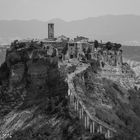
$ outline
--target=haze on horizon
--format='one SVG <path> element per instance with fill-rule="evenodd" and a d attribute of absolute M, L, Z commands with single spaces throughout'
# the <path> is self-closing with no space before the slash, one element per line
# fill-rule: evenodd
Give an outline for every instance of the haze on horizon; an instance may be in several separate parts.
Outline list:
<path fill-rule="evenodd" d="M 46 21 L 55 18 L 59 18 L 68 21 L 82 19 L 90 17 L 93 17 L 105 15 L 125 15 L 129 14 L 136 15 L 140 15 L 140 0 L 0 0 L 0 20 L 11 20 L 15 19 L 26 20 L 34 19 Z"/>

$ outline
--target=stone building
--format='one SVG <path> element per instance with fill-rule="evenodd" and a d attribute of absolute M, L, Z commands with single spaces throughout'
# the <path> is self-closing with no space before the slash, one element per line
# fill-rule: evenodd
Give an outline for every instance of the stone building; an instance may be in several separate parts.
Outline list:
<path fill-rule="evenodd" d="M 82 42 L 80 41 L 88 42 L 89 39 L 86 37 L 80 36 L 76 36 L 78 37 L 74 38 L 74 42 L 80 42 L 78 41 Z"/>
<path fill-rule="evenodd" d="M 68 48 L 66 56 L 67 56 L 67 59 L 70 59 L 75 58 L 79 60 L 83 59 L 82 58 L 86 59 L 90 59 L 92 58 L 92 54 L 94 50 L 94 46 L 93 44 L 83 40 L 79 41 L 76 42 L 71 40 L 71 41 L 68 42 L 67 45 Z"/>
<path fill-rule="evenodd" d="M 67 59 L 77 58 L 77 43 L 71 40 L 71 42 L 70 40 L 67 44 L 68 48 L 67 54 L 69 58 Z"/>
<path fill-rule="evenodd" d="M 44 39 L 46 40 L 42 40 L 43 43 L 45 47 L 47 46 L 51 46 L 55 48 L 55 50 L 56 48 L 58 52 L 58 56 L 62 55 L 62 51 L 65 46 L 66 46 L 67 42 L 62 41 L 52 40 L 53 41 L 48 40 Z"/>
<path fill-rule="evenodd" d="M 69 40 L 69 38 L 63 35 L 62 35 L 58 37 L 57 37 L 56 41 L 61 42 L 68 42 Z"/>
<path fill-rule="evenodd" d="M 83 46 L 81 42 L 77 42 L 77 59 L 80 60 L 84 57 L 85 57 L 85 54 L 83 50 Z"/>
<path fill-rule="evenodd" d="M 48 39 L 53 40 L 54 38 L 54 23 L 49 23 L 48 26 Z"/>

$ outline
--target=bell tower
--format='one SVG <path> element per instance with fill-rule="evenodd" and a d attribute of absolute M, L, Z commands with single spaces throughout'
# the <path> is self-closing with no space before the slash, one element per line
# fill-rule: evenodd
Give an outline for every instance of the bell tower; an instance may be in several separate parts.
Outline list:
<path fill-rule="evenodd" d="M 54 39 L 54 23 L 49 23 L 48 26 L 48 39 Z"/>

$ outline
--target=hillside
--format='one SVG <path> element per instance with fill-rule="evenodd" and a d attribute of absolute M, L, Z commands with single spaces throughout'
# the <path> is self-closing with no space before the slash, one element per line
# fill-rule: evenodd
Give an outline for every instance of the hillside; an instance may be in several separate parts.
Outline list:
<path fill-rule="evenodd" d="M 14 42 L 7 51 L 5 60 L 0 67 L 0 139 L 3 140 L 79 140 L 89 140 L 96 139 L 101 137 L 101 140 L 105 140 L 104 136 L 98 134 L 93 135 L 86 131 L 77 116 L 73 109 L 70 107 L 68 97 L 68 86 L 65 80 L 66 72 L 64 71 L 65 67 L 61 68 L 58 67 L 58 61 L 55 50 L 52 46 L 44 50 L 39 42 L 26 42 L 22 43 Z M 69 73 L 71 70 L 75 70 L 75 66 L 74 69 L 70 67 Z"/>
<path fill-rule="evenodd" d="M 93 111 L 93 107 L 95 109 L 94 110 L 93 114 L 101 120 L 112 126 L 116 129 L 118 134 L 120 135 L 118 139 L 119 140 L 139 140 L 140 136 L 140 126 L 139 128 L 140 120 L 140 99 L 139 90 L 138 92 L 133 89 L 127 90 L 121 86 L 121 85 L 116 82 L 113 81 L 106 78 L 101 78 L 103 77 L 98 76 L 98 74 L 94 73 L 92 68 L 88 68 L 87 70 L 82 73 L 76 75 L 75 79 L 74 80 L 75 89 L 76 89 L 78 95 L 88 108 L 88 109 Z"/>

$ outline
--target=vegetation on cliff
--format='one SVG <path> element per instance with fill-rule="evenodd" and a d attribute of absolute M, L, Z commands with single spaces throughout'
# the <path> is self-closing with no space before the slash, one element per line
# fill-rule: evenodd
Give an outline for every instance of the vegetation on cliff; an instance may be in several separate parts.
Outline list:
<path fill-rule="evenodd" d="M 1 84 L 0 89 L 0 139 L 15 140 L 79 140 L 97 140 L 95 139 L 105 140 L 104 136 L 100 135 L 92 135 L 85 131 L 79 120 L 73 110 L 68 103 L 68 96 L 67 94 L 68 90 L 68 86 L 65 79 L 66 74 L 61 71 L 58 67 L 57 57 L 49 55 L 46 56 L 47 50 L 43 50 L 46 53 L 42 53 L 42 49 L 42 48 L 35 47 L 36 43 L 24 43 L 20 44 L 17 42 L 15 42 L 14 46 L 7 51 L 5 62 L 1 65 L 0 70 L 0 80 Z M 73 72 L 76 67 L 71 67 L 68 72 Z M 28 48 L 26 45 L 28 44 Z"/>
<path fill-rule="evenodd" d="M 81 98 L 85 104 L 86 105 L 91 107 L 89 108 L 95 108 L 95 113 L 94 111 L 96 117 L 110 125 L 116 129 L 118 134 L 119 135 L 112 139 L 124 140 L 139 140 L 140 138 L 140 126 L 139 128 L 140 120 L 140 96 L 139 92 L 134 89 L 128 90 L 128 91 L 122 87 L 117 83 L 105 78 L 100 77 L 100 75 L 93 68 L 98 68 L 98 67 L 97 63 L 93 63 L 92 66 L 82 73 L 77 75 L 74 81 L 76 90 L 77 89 L 78 94 Z M 82 93 L 78 91 L 83 91 Z"/>

